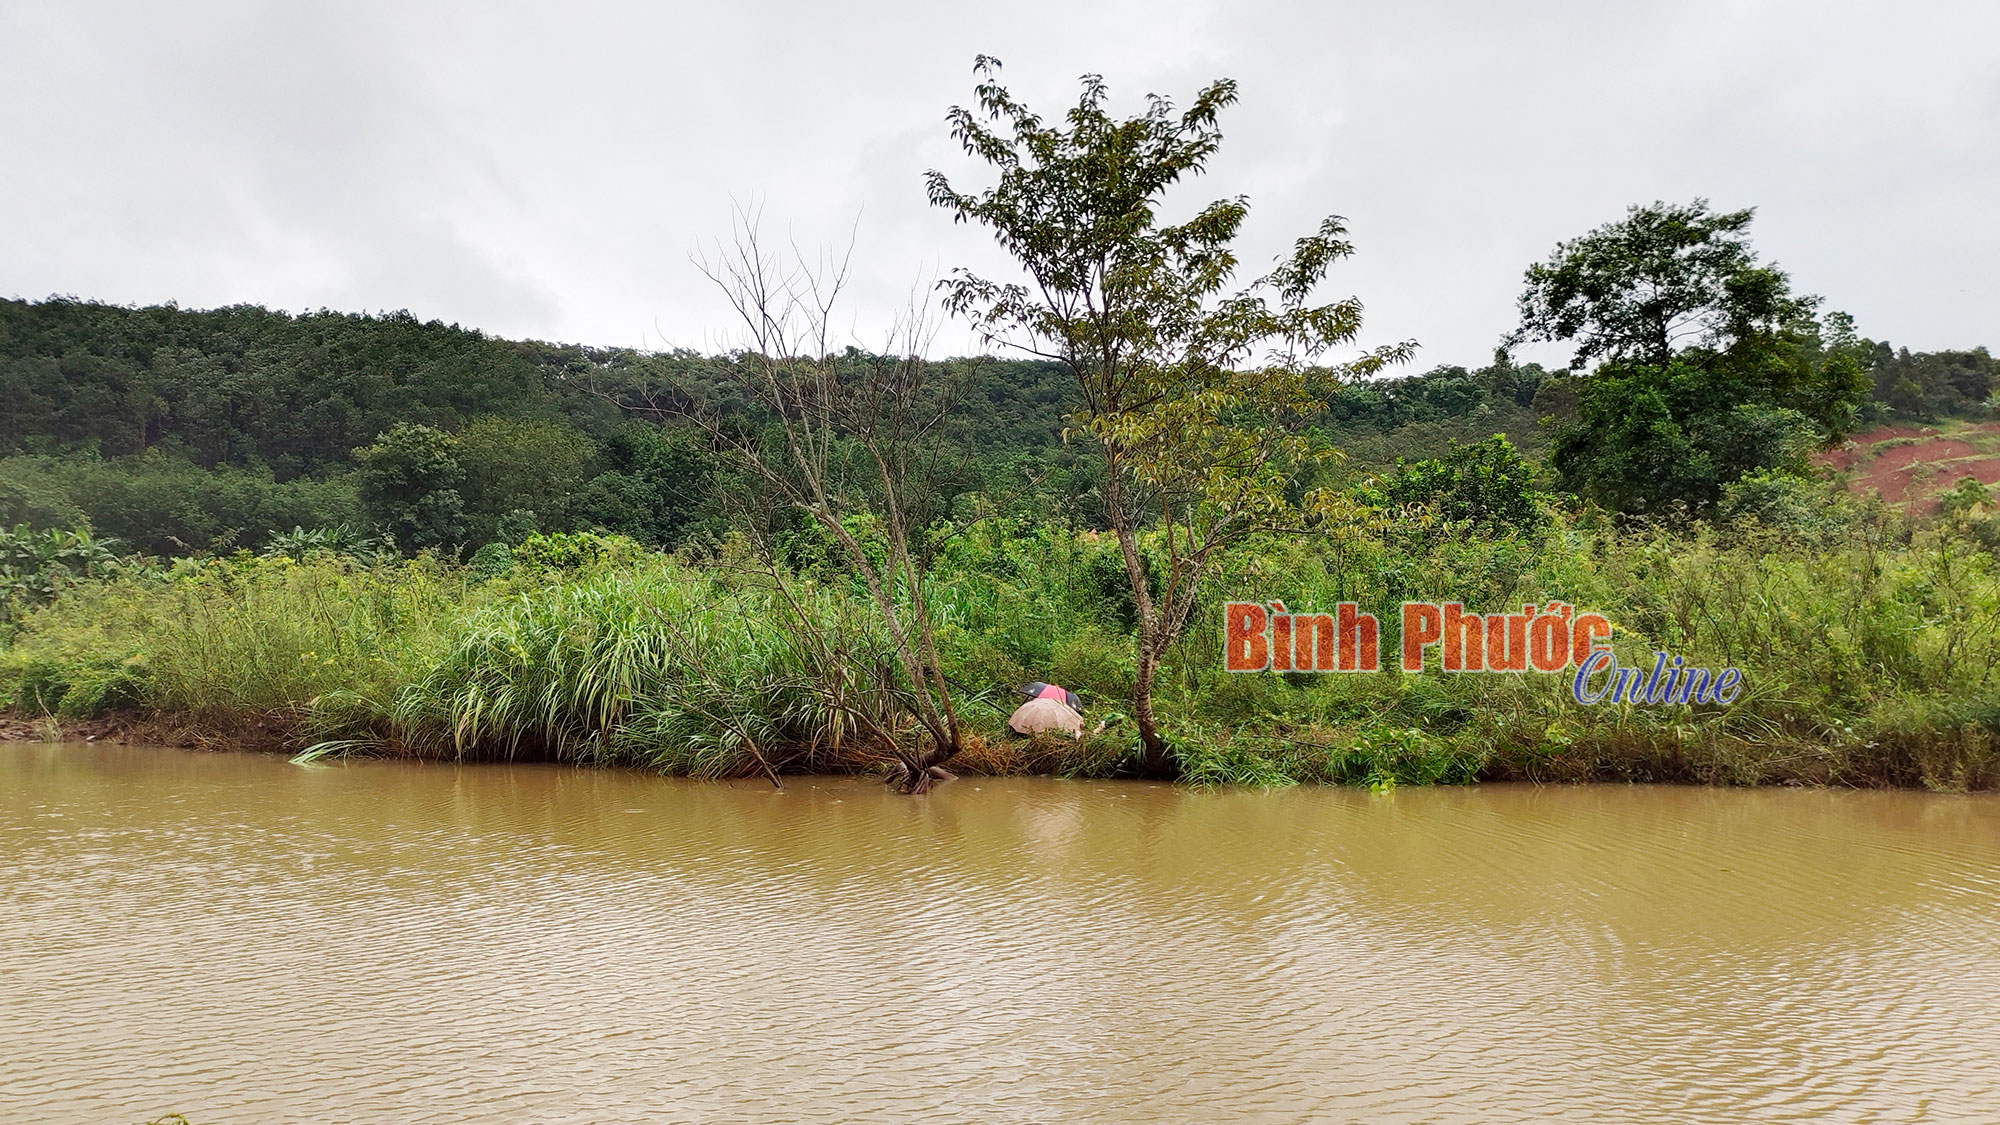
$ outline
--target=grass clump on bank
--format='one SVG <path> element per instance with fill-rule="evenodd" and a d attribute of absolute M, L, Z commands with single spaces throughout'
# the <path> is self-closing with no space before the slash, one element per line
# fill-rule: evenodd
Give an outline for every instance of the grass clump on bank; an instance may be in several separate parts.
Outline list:
<path fill-rule="evenodd" d="M 854 709 L 886 710 L 880 696 L 892 690 L 866 659 L 875 649 L 807 644 L 812 636 L 846 636 L 861 628 L 850 607 L 823 595 L 804 607 L 811 629 L 777 627 L 784 613 L 767 590 L 656 557 L 534 583 L 464 618 L 433 661 L 405 684 L 373 722 L 386 738 L 418 754 L 449 757 L 528 756 L 595 764 L 639 766 L 695 776 L 726 776 L 746 771 L 853 767 L 842 754 Z"/>
<path fill-rule="evenodd" d="M 25 715 L 83 719 L 115 710 L 140 710 L 222 733 L 241 727 L 274 726 L 288 734 L 306 729 L 332 698 L 388 699 L 417 668 L 426 666 L 454 620 L 481 592 L 467 572 L 428 559 L 368 565 L 326 554 L 304 562 L 247 556 L 181 561 L 164 570 L 142 571 L 70 586 L 48 604 L 22 615 L 0 661 L 16 708 Z"/>

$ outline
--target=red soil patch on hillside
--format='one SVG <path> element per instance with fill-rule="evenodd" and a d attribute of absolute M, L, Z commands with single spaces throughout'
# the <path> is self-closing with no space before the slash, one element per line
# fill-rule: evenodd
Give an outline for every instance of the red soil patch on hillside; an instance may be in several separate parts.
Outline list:
<path fill-rule="evenodd" d="M 1909 445 L 1894 447 L 1873 455 L 1873 464 L 1878 467 L 1903 468 L 1929 462 L 1939 462 L 1971 456 L 1978 452 L 1970 443 L 1959 440 L 1935 438 Z"/>
<path fill-rule="evenodd" d="M 2000 458 L 1985 458 L 1965 464 L 1963 471 L 1952 479 L 1954 484 L 1964 476 L 1973 476 L 1983 484 L 1989 485 L 2000 484 Z"/>
<path fill-rule="evenodd" d="M 1988 484 L 2000 483 L 2000 423 L 1989 422 L 1969 425 L 1949 424 L 1947 433 L 1933 427 L 1907 426 L 1887 427 L 1855 436 L 1841 448 L 1823 453 L 1816 460 L 1822 467 L 1849 474 L 1850 487 L 1860 494 L 1878 493 L 1887 503 L 1933 505 L 1937 494 L 1948 489 L 1968 475 Z M 1882 448 L 1889 441 L 1897 444 Z"/>

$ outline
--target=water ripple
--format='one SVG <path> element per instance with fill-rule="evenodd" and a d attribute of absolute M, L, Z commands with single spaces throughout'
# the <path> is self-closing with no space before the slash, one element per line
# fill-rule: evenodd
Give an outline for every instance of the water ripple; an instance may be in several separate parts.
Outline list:
<path fill-rule="evenodd" d="M 1474 791 L 1199 793 L 1158 786 L 963 779 L 924 799 L 896 798 L 865 782 L 799 779 L 784 791 L 543 768 L 366 764 L 306 770 L 267 759 L 108 747 L 0 747 L 0 1119 L 132 1123 L 178 1109 L 202 1125 L 317 1119 L 394 1122 L 811 1121 L 1980 1121 L 2000 1120 L 2000 804 L 1935 795 L 1491 787 Z"/>

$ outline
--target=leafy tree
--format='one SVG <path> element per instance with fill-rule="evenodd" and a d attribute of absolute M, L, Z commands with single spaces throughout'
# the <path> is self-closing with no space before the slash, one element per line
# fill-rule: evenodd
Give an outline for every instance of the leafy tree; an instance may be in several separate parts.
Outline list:
<path fill-rule="evenodd" d="M 1782 271 L 1759 265 L 1746 237 L 1753 209 L 1714 214 L 1705 199 L 1686 205 L 1658 203 L 1630 208 L 1626 217 L 1559 245 L 1548 261 L 1529 266 L 1520 306 L 1521 324 L 1508 341 L 1575 341 L 1571 370 L 1596 360 L 1664 366 L 1680 348 L 1696 344 L 1721 349 L 1759 329 L 1769 330 L 1811 312 L 1813 300 L 1793 297 Z"/>
<path fill-rule="evenodd" d="M 1856 515 L 1852 495 L 1834 481 L 1775 470 L 1746 471 L 1740 478 L 1724 486 L 1715 513 L 1718 522 L 1740 525 L 1754 524 L 1796 540 L 1825 541 L 1851 532 Z"/>
<path fill-rule="evenodd" d="M 0 527 L 23 525 L 36 528 L 86 528 L 92 526 L 88 517 L 60 484 L 49 479 L 46 473 L 35 471 L 46 459 L 36 458 L 0 458 Z"/>
<path fill-rule="evenodd" d="M 458 440 L 440 429 L 415 423 L 399 423 L 380 436 L 373 444 L 356 451 L 361 501 L 372 519 L 405 550 L 441 547 L 455 548 L 465 534 L 464 505 L 460 489 L 466 475 L 458 459 Z"/>
<path fill-rule="evenodd" d="M 647 545 L 672 550 L 713 513 L 717 462 L 705 439 L 690 427 L 667 427 L 635 424 L 618 430 L 604 446 L 604 455 L 614 466 L 591 480 L 574 499 L 571 507 L 578 523 L 622 534 Z"/>
<path fill-rule="evenodd" d="M 1769 469 L 1793 473 L 1806 472 L 1808 455 L 1824 440 L 1814 421 L 1799 411 L 1742 399 L 1708 369 L 1676 360 L 1664 370 L 1608 367 L 1582 385 L 1577 421 L 1560 429 L 1551 447 L 1550 462 L 1562 487 L 1615 511 L 1637 515 L 1669 515 L 1677 512 L 1706 513 L 1721 495 L 1723 487 L 1746 472 Z"/>
<path fill-rule="evenodd" d="M 558 404 L 542 375 L 516 345 L 402 312 L 368 317 L 325 311 L 296 315 L 247 306 L 201 311 L 166 306 L 127 308 L 68 299 L 39 302 L 0 301 L 0 450 L 19 453 L 93 450 L 111 458 L 163 447 L 203 466 L 267 464 L 280 480 L 346 466 L 353 450 L 402 420 L 455 430 L 480 414 L 555 418 Z"/>
<path fill-rule="evenodd" d="M 266 466 L 204 468 L 180 456 L 157 449 L 135 456 L 106 459 L 84 453 L 66 456 L 31 455 L 0 458 L 0 515 L 40 527 L 86 527 L 124 541 L 141 554 L 164 556 L 259 545 L 273 534 L 295 526 L 324 527 L 364 522 L 353 481 L 344 475 L 322 479 L 300 478 L 279 482 Z"/>
<path fill-rule="evenodd" d="M 1996 391 L 2000 391 L 2000 362 L 1983 347 L 1965 351 L 1915 353 L 1883 343 L 1872 345 L 1869 356 L 1873 396 L 1896 416 L 1929 422 L 1951 416 L 1979 416 L 1987 414 Z"/>
<path fill-rule="evenodd" d="M 1542 389 L 1562 380 L 1535 364 L 1514 364 L 1503 356 L 1496 363 L 1475 370 L 1449 364 L 1419 375 L 1372 380 L 1344 387 L 1330 399 L 1318 424 L 1327 441 L 1344 452 L 1331 475 L 1359 480 L 1394 465 L 1399 459 L 1413 461 L 1446 457 L 1458 446 L 1475 445 L 1496 434 L 1504 434 L 1522 455 L 1539 456 L 1547 443 L 1539 418 L 1548 412 L 1535 406 Z"/>
<path fill-rule="evenodd" d="M 1626 218 L 1561 245 L 1549 261 L 1529 267 L 1521 303 L 1522 324 L 1510 339 L 1575 341 L 1573 368 L 1596 358 L 1604 362 L 1576 389 L 1576 414 L 1554 436 L 1549 459 L 1565 488 L 1626 513 L 1710 512 L 1725 486 L 1750 470 L 1803 470 L 1810 449 L 1842 438 L 1855 427 L 1869 384 L 1862 360 L 1868 349 L 1845 314 L 1814 315 L 1820 299 L 1793 295 L 1784 272 L 1758 263 L 1746 236 L 1752 211 L 1713 214 L 1699 198 L 1687 206 L 1663 204 L 1631 208 Z"/>
<path fill-rule="evenodd" d="M 1237 289 L 1234 243 L 1249 207 L 1244 197 L 1214 201 L 1181 223 L 1162 223 L 1158 215 L 1169 187 L 1204 170 L 1221 143 L 1217 116 L 1237 98 L 1235 83 L 1222 79 L 1203 89 L 1184 112 L 1156 94 L 1139 116 L 1117 120 L 1106 111 L 1106 83 L 1086 75 L 1080 98 L 1057 124 L 1046 122 L 999 85 L 997 59 L 977 59 L 976 108 L 953 107 L 946 120 L 963 149 L 999 173 L 996 187 L 963 193 L 939 170 L 927 174 L 930 201 L 960 221 L 985 225 L 1028 276 L 1029 284 L 996 282 L 960 269 L 944 282 L 948 309 L 971 320 L 987 338 L 1063 367 L 1078 388 L 1071 423 L 1102 448 L 1105 467 L 1105 513 L 1119 544 L 1139 618 L 1133 704 L 1146 772 L 1166 773 L 1172 764 L 1154 712 L 1154 684 L 1161 661 L 1186 624 L 1202 578 L 1224 548 L 1259 530 L 1297 522 L 1286 502 L 1287 469 L 1312 455 L 1300 429 L 1324 400 L 1320 385 L 1333 373 L 1313 364 L 1328 348 L 1353 342 L 1362 321 L 1359 301 L 1312 303 L 1330 265 L 1353 252 L 1340 219 L 1327 218 L 1269 273 Z M 1351 367 L 1370 372 L 1409 354 L 1406 347 L 1381 350 Z M 1157 598 L 1146 579 L 1148 546 L 1164 555 L 1164 578 Z"/>
<path fill-rule="evenodd" d="M 490 540 L 498 536 L 501 524 L 512 514 L 525 514 L 529 529 L 561 530 L 570 526 L 573 499 L 593 474 L 597 459 L 597 447 L 585 434 L 570 425 L 544 420 L 486 416 L 474 420 L 457 438 L 456 458 L 463 471 L 462 491 L 469 532 L 476 538 Z"/>

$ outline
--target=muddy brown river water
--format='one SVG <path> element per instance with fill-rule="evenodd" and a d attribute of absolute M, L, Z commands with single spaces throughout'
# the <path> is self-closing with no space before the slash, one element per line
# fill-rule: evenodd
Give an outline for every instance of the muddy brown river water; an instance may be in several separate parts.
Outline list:
<path fill-rule="evenodd" d="M 1910 793 L 1488 786 L 1469 790 L 1205 792 L 1138 784 L 965 779 L 913 800 L 852 779 L 714 785 L 563 768 L 370 762 L 299 768 L 274 758 L 121 747 L 0 744 L 0 1121 L 136 1123 L 177 1110 L 199 1125 L 287 1122 L 1069 1121 L 1444 1122 L 2000 1121 L 2000 799 Z"/>

